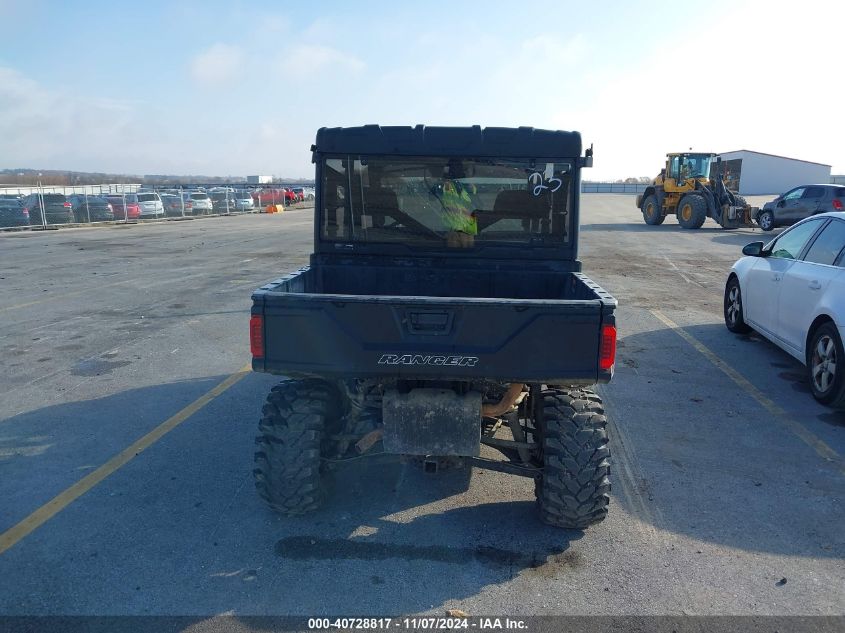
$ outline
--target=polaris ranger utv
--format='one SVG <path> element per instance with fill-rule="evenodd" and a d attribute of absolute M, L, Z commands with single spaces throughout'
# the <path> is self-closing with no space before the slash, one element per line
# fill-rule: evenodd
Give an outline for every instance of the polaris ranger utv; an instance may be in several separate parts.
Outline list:
<path fill-rule="evenodd" d="M 429 470 L 458 463 L 533 478 L 541 519 L 563 528 L 582 528 L 605 519 L 609 500 L 609 447 L 602 401 L 589 387 L 612 379 L 616 346 L 615 299 L 581 273 L 578 257 L 580 170 L 592 164 L 592 149 L 583 157 L 580 133 L 523 128 L 439 127 L 370 127 L 319 129 L 312 151 L 316 166 L 315 243 L 309 266 L 258 289 L 253 295 L 250 331 L 253 370 L 286 376 L 269 394 L 259 425 L 254 473 L 257 490 L 270 507 L 286 515 L 304 514 L 321 504 L 321 464 L 370 451 L 411 456 Z M 481 444 L 497 449 L 506 459 L 481 457 Z"/>

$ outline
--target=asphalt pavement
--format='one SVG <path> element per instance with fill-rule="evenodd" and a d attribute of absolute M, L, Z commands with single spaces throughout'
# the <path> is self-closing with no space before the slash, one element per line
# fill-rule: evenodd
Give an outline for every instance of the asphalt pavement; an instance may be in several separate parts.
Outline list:
<path fill-rule="evenodd" d="M 242 371 L 249 359 L 247 325 L 251 290 L 307 263 L 313 237 L 311 211 L 0 235 L 0 581 L 0 615 L 358 615 L 440 613 L 454 607 L 470 614 L 845 615 L 845 417 L 813 401 L 800 364 L 759 337 L 731 335 L 722 323 L 722 294 L 727 270 L 746 242 L 772 237 L 752 228 L 724 232 L 709 221 L 700 231 L 684 231 L 670 217 L 662 227 L 646 227 L 629 196 L 592 194 L 582 197 L 581 257 L 585 274 L 617 297 L 620 335 L 616 377 L 600 389 L 611 421 L 613 499 L 608 520 L 583 532 L 543 526 L 535 513 L 531 480 L 485 471 L 427 474 L 392 457 L 370 457 L 336 467 L 328 476 L 329 496 L 324 508 L 306 517 L 284 520 L 263 508 L 252 486 L 252 453 L 261 405 L 276 378 Z"/>

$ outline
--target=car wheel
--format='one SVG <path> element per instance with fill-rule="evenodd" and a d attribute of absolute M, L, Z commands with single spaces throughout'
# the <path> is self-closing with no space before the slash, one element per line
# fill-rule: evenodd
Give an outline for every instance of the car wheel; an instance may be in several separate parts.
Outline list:
<path fill-rule="evenodd" d="M 744 321 L 743 313 L 742 296 L 738 280 L 735 276 L 731 276 L 726 285 L 724 296 L 724 318 L 726 326 L 731 332 L 738 333 L 748 333 L 751 329 Z"/>
<path fill-rule="evenodd" d="M 773 212 L 767 210 L 760 213 L 757 218 L 757 222 L 761 229 L 765 231 L 769 231 L 773 230 L 775 222 Z"/>
<path fill-rule="evenodd" d="M 807 353 L 807 368 L 810 386 L 814 397 L 821 403 L 836 408 L 845 408 L 845 351 L 836 326 L 831 322 L 826 322 L 819 326 L 812 334 Z"/>

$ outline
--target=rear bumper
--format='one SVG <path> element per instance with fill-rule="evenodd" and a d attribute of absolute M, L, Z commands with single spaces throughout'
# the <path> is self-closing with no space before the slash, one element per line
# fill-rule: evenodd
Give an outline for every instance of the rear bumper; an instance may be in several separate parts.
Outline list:
<path fill-rule="evenodd" d="M 44 214 L 43 219 L 48 224 L 61 224 L 76 223 L 75 215 L 71 212 L 67 211 L 60 213 L 52 213 L 48 212 Z M 42 225 L 42 217 L 40 212 L 36 211 L 35 213 L 30 213 L 29 225 Z"/>
<path fill-rule="evenodd" d="M 24 217 L 12 218 L 6 218 L 0 217 L 0 227 L 10 227 L 29 226 L 30 224 L 29 218 Z"/>
<path fill-rule="evenodd" d="M 114 220 L 123 220 L 127 219 L 126 214 L 123 210 L 115 210 L 114 215 Z M 135 219 L 139 219 L 140 215 L 136 212 L 130 212 L 128 219 L 130 220 Z"/>
<path fill-rule="evenodd" d="M 83 209 L 77 212 L 77 218 L 82 222 L 90 221 L 113 221 L 116 217 L 113 212 L 93 211 L 87 212 Z"/>
<path fill-rule="evenodd" d="M 491 380 L 506 382 L 561 384 L 589 384 L 610 382 L 614 369 L 602 370 L 599 364 L 602 325 L 615 325 L 613 311 L 617 303 L 611 296 L 578 273 L 574 273 L 589 290 L 582 292 L 584 298 L 564 300 L 488 299 L 362 295 L 325 295 L 283 290 L 284 285 L 292 289 L 304 281 L 295 275 L 268 285 L 254 293 L 252 315 L 262 317 L 263 358 L 253 359 L 253 371 L 294 376 L 319 376 L 344 379 L 355 378 L 474 381 Z"/>

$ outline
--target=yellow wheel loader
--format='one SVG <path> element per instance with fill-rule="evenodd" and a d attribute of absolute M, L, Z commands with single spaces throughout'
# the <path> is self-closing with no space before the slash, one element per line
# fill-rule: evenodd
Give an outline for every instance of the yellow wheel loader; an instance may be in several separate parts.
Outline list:
<path fill-rule="evenodd" d="M 719 168 L 711 177 L 711 165 L 718 165 L 719 159 L 713 153 L 668 153 L 666 166 L 642 194 L 638 195 L 636 203 L 643 215 L 644 221 L 650 225 L 661 225 L 668 214 L 675 214 L 680 225 L 687 229 L 699 229 L 708 216 L 724 228 L 729 229 L 753 226 L 760 208 L 749 206 L 744 198 L 726 188 Z"/>

